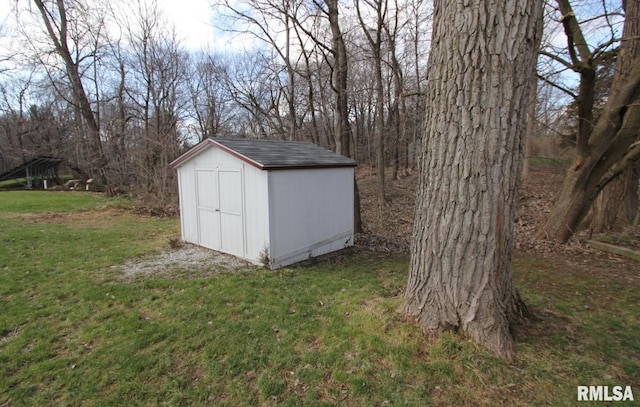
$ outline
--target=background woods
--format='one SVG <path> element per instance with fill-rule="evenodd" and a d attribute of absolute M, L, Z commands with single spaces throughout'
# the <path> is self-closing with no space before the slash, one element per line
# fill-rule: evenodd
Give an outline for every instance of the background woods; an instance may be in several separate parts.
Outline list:
<path fill-rule="evenodd" d="M 162 205 L 176 202 L 175 176 L 166 163 L 206 137 L 239 137 L 310 141 L 355 158 L 361 166 L 377 172 L 377 207 L 387 206 L 392 198 L 384 184 L 414 169 L 424 126 L 427 61 L 432 25 L 432 3 L 425 0 L 312 0 L 211 1 L 211 19 L 217 30 L 208 48 L 196 49 L 188 46 L 154 0 L 101 2 L 94 0 L 12 0 L 12 12 L 0 26 L 0 173 L 40 153 L 64 157 L 79 177 L 93 177 L 106 184 L 111 192 L 126 191 Z M 595 231 L 638 221 L 638 127 L 633 100 L 637 100 L 637 74 L 624 67 L 637 67 L 638 3 L 594 0 L 546 0 L 544 34 L 540 50 L 536 104 L 527 138 L 530 149 L 526 159 L 549 158 L 573 162 L 564 191 L 540 237 L 567 240 L 585 218 Z M 606 129 L 613 116 L 619 124 Z"/>
<path fill-rule="evenodd" d="M 167 204 L 175 200 L 175 179 L 167 164 L 181 152 L 207 137 L 242 137 L 311 141 L 355 158 L 362 164 L 393 165 L 395 175 L 400 167 L 407 168 L 415 162 L 409 155 L 419 134 L 422 111 L 420 92 L 424 82 L 430 10 L 426 1 L 348 3 L 299 1 L 217 2 L 211 6 L 221 33 L 235 45 L 232 50 L 187 49 L 154 1 L 112 2 L 108 5 L 90 0 L 27 0 L 16 2 L 10 21 L 5 22 L 2 33 L 7 44 L 12 43 L 3 59 L 0 116 L 0 171 L 4 171 L 39 153 L 64 157 L 82 176 L 98 178 L 113 191 L 123 190 Z"/>

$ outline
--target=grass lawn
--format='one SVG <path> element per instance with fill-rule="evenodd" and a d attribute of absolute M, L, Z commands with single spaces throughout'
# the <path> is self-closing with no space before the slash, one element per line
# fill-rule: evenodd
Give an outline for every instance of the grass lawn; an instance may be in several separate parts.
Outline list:
<path fill-rule="evenodd" d="M 315 264 L 270 271 L 250 266 L 239 272 L 190 274 L 188 268 L 163 273 L 126 277 L 117 266 L 136 258 L 145 259 L 161 250 L 169 250 L 169 239 L 179 234 L 179 220 L 144 217 L 120 208 L 128 203 L 86 193 L 24 192 L 0 192 L 0 406 L 85 405 L 89 406 L 270 405 L 418 406 L 439 405 L 493 406 L 498 405 L 577 405 L 577 385 L 632 385 L 636 400 L 640 399 L 640 288 L 639 262 L 614 266 L 606 261 L 584 263 L 577 259 L 518 257 L 515 262 L 516 280 L 524 298 L 539 318 L 516 330 L 518 361 L 509 366 L 462 337 L 451 333 L 429 340 L 398 312 L 407 276 L 408 258 L 360 251 L 339 255 Z"/>

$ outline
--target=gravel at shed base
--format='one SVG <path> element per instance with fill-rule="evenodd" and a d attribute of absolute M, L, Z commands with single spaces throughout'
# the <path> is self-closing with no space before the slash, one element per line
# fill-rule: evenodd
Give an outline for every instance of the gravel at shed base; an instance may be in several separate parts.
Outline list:
<path fill-rule="evenodd" d="M 154 275 L 161 274 L 165 275 L 169 272 L 178 270 L 200 272 L 208 270 L 224 271 L 229 272 L 237 272 L 251 267 L 250 263 L 239 259 L 235 257 L 211 250 L 206 248 L 193 245 L 185 244 L 178 248 L 162 252 L 156 255 L 135 259 L 130 259 L 122 265 L 113 266 L 113 268 L 120 269 L 126 277 L 132 277 L 138 275 Z"/>

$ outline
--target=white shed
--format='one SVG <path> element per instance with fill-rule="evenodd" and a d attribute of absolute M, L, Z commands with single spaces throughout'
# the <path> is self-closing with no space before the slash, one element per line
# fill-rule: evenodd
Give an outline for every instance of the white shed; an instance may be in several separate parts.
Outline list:
<path fill-rule="evenodd" d="M 265 264 L 265 260 L 274 269 L 351 246 L 354 240 L 354 173 L 355 161 L 310 143 L 265 140 L 215 139 L 205 140 L 172 162 L 170 166 L 178 171 L 182 240 L 233 255 L 256 264 Z"/>

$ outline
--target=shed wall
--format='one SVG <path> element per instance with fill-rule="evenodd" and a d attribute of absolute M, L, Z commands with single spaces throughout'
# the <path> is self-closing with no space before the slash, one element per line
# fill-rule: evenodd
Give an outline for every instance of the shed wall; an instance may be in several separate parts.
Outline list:
<path fill-rule="evenodd" d="M 270 244 L 272 267 L 279 267 L 353 245 L 353 210 L 354 172 L 353 168 L 332 168 L 328 169 L 284 170 L 269 172 Z"/>
<path fill-rule="evenodd" d="M 181 236 L 184 241 L 195 244 L 199 244 L 197 222 L 196 190 L 195 171 L 192 165 L 188 163 L 178 168 L 178 175 L 180 206 L 181 230 Z"/>
<path fill-rule="evenodd" d="M 269 219 L 268 196 L 268 172 L 260 170 L 248 164 L 244 164 L 245 216 L 246 255 L 245 259 L 255 263 L 262 264 L 261 255 L 264 249 L 269 247 Z"/>

